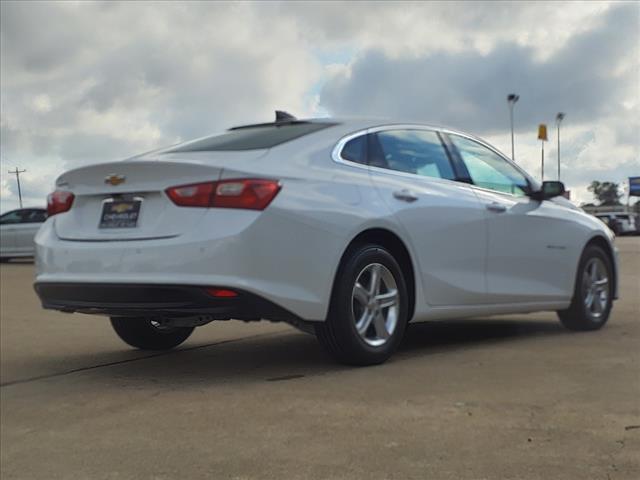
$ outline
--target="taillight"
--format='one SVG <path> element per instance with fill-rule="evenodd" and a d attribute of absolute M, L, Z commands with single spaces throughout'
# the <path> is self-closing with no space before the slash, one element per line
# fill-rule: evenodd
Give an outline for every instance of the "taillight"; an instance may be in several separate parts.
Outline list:
<path fill-rule="evenodd" d="M 270 180 L 250 179 L 243 179 L 239 180 L 228 180 L 217 182 L 214 198 L 214 207 L 227 208 L 235 208 L 261 210 L 267 207 L 280 190 L 280 186 L 277 181 Z"/>
<path fill-rule="evenodd" d="M 170 199 L 178 206 L 203 207 L 208 207 L 212 205 L 213 199 L 213 195 L 215 188 L 215 183 L 200 183 L 202 184 L 197 184 L 174 187 L 167 189 L 166 192 Z"/>
<path fill-rule="evenodd" d="M 57 190 L 47 196 L 47 213 L 49 217 L 57 214 L 65 212 L 71 209 L 73 202 L 75 197 L 73 193 L 67 191 Z"/>
<path fill-rule="evenodd" d="M 235 179 L 221 181 L 187 185 L 172 187 L 166 190 L 167 195 L 177 206 L 204 207 L 231 208 L 261 210 L 265 209 L 275 197 L 280 189 L 279 183 L 273 180 L 255 179 Z"/>
<path fill-rule="evenodd" d="M 205 289 L 206 293 L 211 296 L 219 298 L 234 298 L 238 296 L 238 293 L 232 290 L 228 289 L 210 287 Z"/>

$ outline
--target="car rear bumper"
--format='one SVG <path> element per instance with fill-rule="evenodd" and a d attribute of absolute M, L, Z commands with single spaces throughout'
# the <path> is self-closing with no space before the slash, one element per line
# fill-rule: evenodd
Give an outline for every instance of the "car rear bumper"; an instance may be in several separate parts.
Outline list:
<path fill-rule="evenodd" d="M 208 295 L 205 287 L 185 285 L 137 284 L 71 283 L 57 283 L 37 282 L 34 286 L 44 308 L 68 312 L 114 316 L 143 316 L 165 318 L 206 316 L 211 319 L 229 319 L 252 320 L 267 319 L 277 321 L 284 321 L 295 324 L 301 322 L 300 318 L 283 308 L 257 295 L 244 291 L 234 290 L 238 296 L 219 298 Z"/>
<path fill-rule="evenodd" d="M 339 257 L 335 254 L 342 248 L 343 240 L 326 232 L 322 236 L 316 226 L 303 224 L 291 225 L 291 219 L 282 215 L 274 215 L 269 219 L 264 211 L 258 220 L 231 215 L 221 228 L 216 217 L 204 216 L 198 229 L 173 238 L 120 241 L 76 241 L 59 239 L 54 228 L 55 217 L 48 219 L 36 236 L 36 284 L 70 284 L 222 286 L 262 298 L 308 321 L 325 321 L 333 278 Z M 99 305 L 94 305 L 93 313 L 97 313 Z"/>

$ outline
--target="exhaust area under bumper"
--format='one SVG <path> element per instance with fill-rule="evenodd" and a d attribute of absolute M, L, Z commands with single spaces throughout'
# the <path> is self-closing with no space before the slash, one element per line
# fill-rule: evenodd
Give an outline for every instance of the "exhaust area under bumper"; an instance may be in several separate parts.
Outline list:
<path fill-rule="evenodd" d="M 60 283 L 38 282 L 33 286 L 42 303 L 43 308 L 65 312 L 117 316 L 166 318 L 206 316 L 213 320 L 237 319 L 250 321 L 263 319 L 275 321 L 284 321 L 295 326 L 303 322 L 299 317 L 285 309 L 257 295 L 233 288 L 236 297 L 214 297 L 207 293 L 208 286 L 147 284 L 77 283 Z"/>

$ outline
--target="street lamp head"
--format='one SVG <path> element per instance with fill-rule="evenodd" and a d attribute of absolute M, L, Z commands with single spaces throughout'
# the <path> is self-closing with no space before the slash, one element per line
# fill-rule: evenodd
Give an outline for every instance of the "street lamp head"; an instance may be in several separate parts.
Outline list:
<path fill-rule="evenodd" d="M 519 99 L 519 95 L 512 93 L 507 96 L 507 99 L 510 104 L 515 104 Z"/>
<path fill-rule="evenodd" d="M 556 121 L 559 125 L 565 117 L 565 113 L 561 112 L 559 112 L 556 116 Z"/>

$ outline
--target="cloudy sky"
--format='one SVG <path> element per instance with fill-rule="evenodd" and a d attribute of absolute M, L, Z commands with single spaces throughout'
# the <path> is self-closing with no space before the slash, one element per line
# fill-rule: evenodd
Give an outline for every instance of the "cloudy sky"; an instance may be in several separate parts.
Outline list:
<path fill-rule="evenodd" d="M 562 127 L 562 176 L 578 202 L 591 200 L 585 186 L 593 179 L 622 182 L 630 175 L 640 175 L 640 2 L 538 2 L 323 3 L 299 2 L 226 3 L 220 2 L 159 3 L 1 2 L 0 101 L 1 211 L 17 207 L 16 179 L 6 172 L 16 166 L 28 170 L 21 176 L 26 205 L 42 205 L 58 174 L 72 167 L 130 156 L 153 148 L 212 133 L 240 123 L 270 120 L 276 107 L 301 116 L 370 116 L 445 124 L 483 136 L 506 153 L 510 152 L 509 119 L 505 96 L 512 91 L 521 95 L 515 110 L 516 158 L 535 176 L 540 177 L 540 147 L 536 137 L 538 123 L 548 123 L 551 129 L 557 111 L 568 113 Z M 548 179 L 555 179 L 556 137 L 553 127 L 546 150 Z"/>

